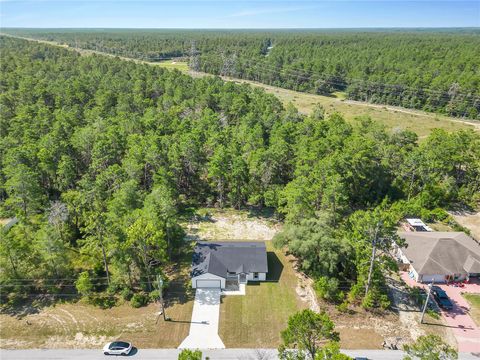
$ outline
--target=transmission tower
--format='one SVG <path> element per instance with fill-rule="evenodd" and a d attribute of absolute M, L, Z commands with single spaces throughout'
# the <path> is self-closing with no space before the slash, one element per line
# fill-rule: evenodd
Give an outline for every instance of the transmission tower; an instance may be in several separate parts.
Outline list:
<path fill-rule="evenodd" d="M 194 71 L 200 71 L 200 67 L 199 54 L 196 48 L 196 41 L 194 40 L 191 41 L 191 46 L 189 54 L 190 59 L 189 64 L 190 69 Z"/>
<path fill-rule="evenodd" d="M 222 69 L 220 73 L 221 76 L 229 76 L 234 77 L 236 74 L 236 65 L 237 57 L 236 53 L 233 53 L 233 54 L 229 56 L 224 53 L 222 53 L 222 57 L 223 63 Z"/>

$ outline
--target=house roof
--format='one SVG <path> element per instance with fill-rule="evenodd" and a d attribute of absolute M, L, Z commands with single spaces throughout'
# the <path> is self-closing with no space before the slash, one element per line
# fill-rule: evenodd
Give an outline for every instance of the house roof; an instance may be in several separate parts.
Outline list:
<path fill-rule="evenodd" d="M 404 240 L 407 246 L 401 249 L 418 274 L 425 275 L 443 274 L 448 275 L 467 273 L 475 273 L 480 266 L 480 245 L 471 238 L 462 232 L 402 232 L 398 234 Z"/>
<path fill-rule="evenodd" d="M 260 242 L 197 242 L 194 251 L 192 266 L 192 277 L 198 276 L 206 273 L 210 273 L 225 278 L 230 271 L 237 274 L 256 272 L 265 273 L 268 271 L 266 250 L 265 244 Z"/>

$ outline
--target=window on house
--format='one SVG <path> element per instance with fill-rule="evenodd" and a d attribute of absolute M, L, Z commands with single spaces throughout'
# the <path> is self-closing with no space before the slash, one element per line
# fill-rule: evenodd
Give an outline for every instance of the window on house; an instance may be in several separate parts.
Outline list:
<path fill-rule="evenodd" d="M 254 272 L 253 277 L 255 279 L 259 279 L 259 273 L 258 272 Z"/>

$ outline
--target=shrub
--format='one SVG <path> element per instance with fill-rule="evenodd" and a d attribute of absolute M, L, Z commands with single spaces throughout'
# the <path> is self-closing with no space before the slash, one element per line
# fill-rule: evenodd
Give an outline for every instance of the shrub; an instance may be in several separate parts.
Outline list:
<path fill-rule="evenodd" d="M 150 302 L 154 302 L 158 300 L 160 296 L 160 294 L 159 290 L 155 290 L 153 291 L 148 294 L 149 300 Z"/>
<path fill-rule="evenodd" d="M 381 309 L 385 310 L 389 308 L 391 304 L 390 300 L 389 300 L 387 295 L 386 294 L 382 294 L 379 296 L 378 303 Z"/>
<path fill-rule="evenodd" d="M 349 305 L 347 301 L 345 299 L 343 302 L 338 305 L 336 306 L 338 307 L 336 307 L 338 311 L 344 313 L 348 312 L 349 308 L 348 310 L 348 305 Z"/>
<path fill-rule="evenodd" d="M 87 296 L 91 293 L 93 289 L 93 285 L 90 278 L 89 273 L 85 271 L 81 273 L 76 281 L 75 285 L 78 292 L 83 296 Z"/>
<path fill-rule="evenodd" d="M 374 299 L 373 292 L 369 292 L 363 299 L 361 305 L 363 308 L 368 310 L 373 308 L 374 306 Z"/>
<path fill-rule="evenodd" d="M 133 293 L 130 288 L 126 287 L 125 288 L 121 290 L 120 294 L 122 298 L 126 301 L 130 301 L 133 295 Z"/>
<path fill-rule="evenodd" d="M 339 280 L 335 278 L 320 277 L 315 283 L 315 289 L 318 296 L 328 301 L 333 302 L 337 302 L 343 300 L 344 295 L 343 292 L 339 291 Z"/>
<path fill-rule="evenodd" d="M 131 306 L 135 308 L 139 308 L 148 304 L 148 301 L 149 299 L 147 294 L 143 292 L 139 293 L 137 293 L 132 296 L 131 301 Z"/>
<path fill-rule="evenodd" d="M 199 350 L 195 350 L 185 349 L 181 351 L 178 357 L 178 360 L 201 360 L 202 358 L 202 352 Z"/>
<path fill-rule="evenodd" d="M 117 300 L 114 296 L 106 294 L 96 294 L 98 295 L 89 296 L 89 303 L 100 308 L 105 309 L 111 308 L 115 306 L 117 301 Z"/>
<path fill-rule="evenodd" d="M 427 307 L 426 313 L 431 317 L 434 319 L 440 319 L 440 315 L 435 310 L 428 308 Z"/>

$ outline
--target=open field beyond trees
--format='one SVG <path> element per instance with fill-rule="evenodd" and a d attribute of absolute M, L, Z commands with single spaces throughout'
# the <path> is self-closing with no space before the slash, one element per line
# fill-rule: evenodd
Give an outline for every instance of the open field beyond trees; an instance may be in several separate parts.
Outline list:
<path fill-rule="evenodd" d="M 473 129 L 480 130 L 480 122 L 473 120 L 463 120 L 441 115 L 420 111 L 385 105 L 379 105 L 356 101 L 344 100 L 341 93 L 331 97 L 296 91 L 268 85 L 254 81 L 237 79 L 226 77 L 222 77 L 226 80 L 233 81 L 239 83 L 247 83 L 255 87 L 261 88 L 279 98 L 285 105 L 291 103 L 302 113 L 309 114 L 318 103 L 324 107 L 327 114 L 338 112 L 342 114 L 348 122 L 355 122 L 357 118 L 368 116 L 392 130 L 399 129 L 410 130 L 416 133 L 421 138 L 426 137 L 434 128 L 440 128 L 450 132 L 465 129 Z"/>

